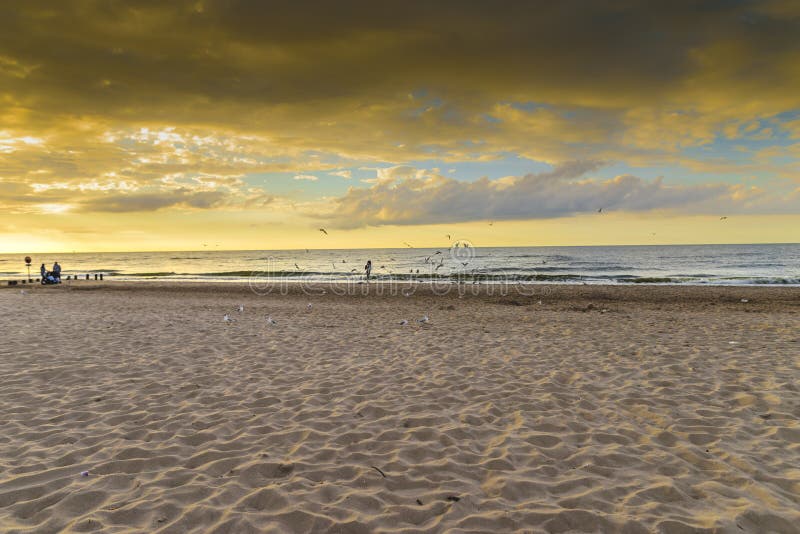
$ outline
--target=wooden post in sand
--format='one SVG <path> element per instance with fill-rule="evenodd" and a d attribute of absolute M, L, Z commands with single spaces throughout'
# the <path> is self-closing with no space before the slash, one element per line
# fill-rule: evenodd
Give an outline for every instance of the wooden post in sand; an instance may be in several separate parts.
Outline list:
<path fill-rule="evenodd" d="M 97 281 L 98 279 L 98 275 L 96 272 L 94 275 L 94 280 Z"/>
<path fill-rule="evenodd" d="M 89 274 L 86 274 L 86 280 L 89 280 Z"/>
<path fill-rule="evenodd" d="M 101 274 L 99 275 L 101 282 L 103 279 L 103 273 L 99 273 Z"/>

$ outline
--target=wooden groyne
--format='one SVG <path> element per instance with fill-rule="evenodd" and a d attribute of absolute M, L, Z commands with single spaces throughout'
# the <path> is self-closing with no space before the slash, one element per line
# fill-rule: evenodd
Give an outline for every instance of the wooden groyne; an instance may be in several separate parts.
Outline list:
<path fill-rule="evenodd" d="M 101 281 L 105 278 L 103 273 L 94 273 L 90 274 L 78 274 L 62 276 L 61 281 L 75 281 L 84 280 L 88 281 L 92 279 L 96 281 Z M 7 280 L 7 285 L 10 286 L 34 284 L 41 283 L 41 278 L 26 278 L 28 279 L 14 280 Z"/>

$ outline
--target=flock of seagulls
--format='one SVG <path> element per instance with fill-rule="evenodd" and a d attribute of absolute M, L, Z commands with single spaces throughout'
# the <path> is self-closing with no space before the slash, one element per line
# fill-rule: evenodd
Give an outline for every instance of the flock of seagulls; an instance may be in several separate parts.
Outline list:
<path fill-rule="evenodd" d="M 434 271 L 437 271 L 445 265 L 445 261 L 443 257 L 439 259 L 438 263 L 432 260 L 433 256 L 441 255 L 443 251 L 437 250 L 430 256 L 424 258 L 424 264 L 429 264 L 434 266 Z M 454 248 L 468 248 L 470 247 L 469 243 L 460 241 L 450 245 Z M 324 228 L 319 228 L 318 231 L 327 236 L 329 232 Z M 408 248 L 414 248 L 414 246 L 408 242 L 402 242 Z M 419 274 L 419 268 L 415 271 L 413 268 L 408 271 L 413 275 L 414 273 Z M 295 262 L 294 266 L 297 271 L 302 271 L 301 267 Z M 332 269 L 336 271 L 337 267 L 336 262 L 331 262 Z M 359 269 L 354 268 L 349 271 L 350 274 L 357 273 Z M 448 241 L 451 241 L 451 234 L 444 234 Z M 465 267 L 470 263 L 468 262 L 461 262 L 461 266 Z M 380 269 L 386 270 L 386 266 L 381 264 Z M 492 226 L 494 222 L 490 220 L 489 225 Z M 342 259 L 341 263 L 346 263 L 346 259 Z M 389 270 L 388 273 L 393 275 L 393 271 Z M 390 260 L 395 261 L 395 258 L 390 258 Z M 308 253 L 308 249 L 304 249 Z"/>
<path fill-rule="evenodd" d="M 429 323 L 430 321 L 429 316 L 425 315 L 421 318 L 416 320 L 416 322 L 420 324 L 420 325 Z M 405 326 L 409 324 L 409 322 L 406 318 L 397 323 L 401 326 Z"/>

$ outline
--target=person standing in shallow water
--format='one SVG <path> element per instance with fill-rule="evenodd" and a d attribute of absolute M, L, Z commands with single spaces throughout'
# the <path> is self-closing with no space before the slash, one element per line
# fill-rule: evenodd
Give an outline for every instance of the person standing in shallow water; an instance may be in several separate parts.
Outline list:
<path fill-rule="evenodd" d="M 364 268 L 365 269 L 366 279 L 369 280 L 371 272 L 371 269 L 372 265 L 371 260 L 368 260 Z"/>

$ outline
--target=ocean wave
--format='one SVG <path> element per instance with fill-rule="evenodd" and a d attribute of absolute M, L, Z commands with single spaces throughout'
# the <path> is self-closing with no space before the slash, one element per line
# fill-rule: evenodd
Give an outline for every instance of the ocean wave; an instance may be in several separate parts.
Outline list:
<path fill-rule="evenodd" d="M 571 272 L 563 273 L 525 273 L 515 272 L 509 273 L 493 270 L 447 273 L 380 273 L 371 275 L 371 280 L 378 282 L 439 282 L 462 283 L 596 283 L 633 284 L 691 284 L 746 285 L 800 285 L 800 277 L 723 277 L 705 274 L 701 275 L 641 276 L 626 274 L 595 274 Z M 154 278 L 200 280 L 204 279 L 265 280 L 275 280 L 347 282 L 364 279 L 363 273 L 283 270 L 275 271 L 232 271 L 201 273 L 156 272 L 124 273 L 115 276 L 126 278 Z"/>

